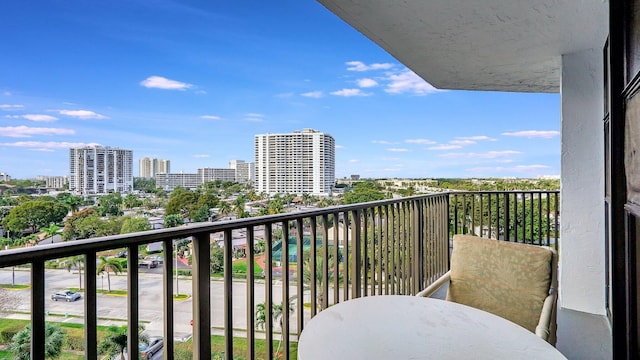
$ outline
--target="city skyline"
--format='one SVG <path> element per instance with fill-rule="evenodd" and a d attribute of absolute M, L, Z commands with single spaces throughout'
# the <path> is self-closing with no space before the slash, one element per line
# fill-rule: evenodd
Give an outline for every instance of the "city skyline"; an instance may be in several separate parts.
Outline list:
<path fill-rule="evenodd" d="M 131 149 L 136 159 L 144 157 L 170 159 L 173 172 L 190 172 L 203 167 L 222 168 L 233 159 L 253 160 L 253 137 L 258 133 L 287 133 L 297 129 L 313 128 L 333 136 L 336 142 L 336 179 L 358 174 L 364 177 L 432 178 L 437 177 L 534 177 L 560 174 L 560 95 L 436 90 L 373 43 L 314 1 L 272 4 L 250 4 L 232 3 L 197 5 L 165 0 L 158 3 L 90 4 L 72 2 L 39 4 L 7 2 L 0 4 L 0 29 L 7 35 L 0 61 L 0 171 L 16 178 L 33 178 L 38 175 L 68 175 L 68 149 L 92 144 Z M 135 160 L 133 172 L 140 171 Z"/>

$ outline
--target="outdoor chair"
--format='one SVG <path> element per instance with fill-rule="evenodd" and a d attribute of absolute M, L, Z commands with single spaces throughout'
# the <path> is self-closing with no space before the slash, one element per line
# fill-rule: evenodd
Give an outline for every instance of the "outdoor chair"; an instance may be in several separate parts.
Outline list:
<path fill-rule="evenodd" d="M 557 252 L 552 248 L 483 238 L 467 235 L 455 235 L 453 239 L 453 251 L 451 257 L 450 270 L 426 289 L 420 292 L 418 296 L 428 297 L 448 282 L 446 300 L 468 305 L 497 315 L 513 322 L 529 330 L 554 346 L 556 342 L 557 266 Z"/>

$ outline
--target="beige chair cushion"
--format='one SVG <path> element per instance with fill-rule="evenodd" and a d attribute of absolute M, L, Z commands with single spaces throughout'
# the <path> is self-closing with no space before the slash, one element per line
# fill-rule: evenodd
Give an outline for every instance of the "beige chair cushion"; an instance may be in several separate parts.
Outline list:
<path fill-rule="evenodd" d="M 455 235 L 453 241 L 453 252 L 451 258 L 451 279 L 447 295 L 447 300 L 471 306 L 505 318 L 535 333 L 543 303 L 548 294 L 551 281 L 551 273 L 552 251 L 541 247 L 494 240 L 465 235 Z"/>

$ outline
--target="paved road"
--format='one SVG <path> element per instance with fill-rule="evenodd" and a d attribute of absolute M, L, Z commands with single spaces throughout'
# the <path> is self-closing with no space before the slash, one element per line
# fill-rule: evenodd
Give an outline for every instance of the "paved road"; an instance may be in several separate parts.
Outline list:
<path fill-rule="evenodd" d="M 162 265 L 155 269 L 140 268 L 139 280 L 139 314 L 141 321 L 146 322 L 145 327 L 149 336 L 159 336 L 163 335 L 162 278 Z M 79 286 L 79 277 L 77 272 L 57 269 L 47 269 L 46 274 L 45 293 L 47 297 L 44 309 L 52 314 L 68 314 L 70 317 L 52 316 L 47 320 L 70 322 L 82 322 L 84 313 L 84 296 L 75 302 L 52 301 L 50 295 L 60 289 Z M 126 323 L 127 315 L 127 297 L 97 294 L 97 305 L 100 325 L 121 325 Z M 175 301 L 174 306 L 175 331 L 174 338 L 179 339 L 188 338 L 191 334 L 191 326 L 193 299 L 189 298 L 182 301 Z M 214 334 L 222 334 L 224 314 L 224 285 L 223 281 L 211 280 L 211 320 Z M 233 305 L 233 328 L 238 329 L 246 329 L 247 316 L 246 305 L 246 281 L 239 280 L 232 283 Z M 18 299 L 14 310 L 18 312 L 30 312 L 30 289 L 10 291 Z M 111 289 L 127 290 L 127 275 L 110 275 Z M 15 270 L 15 284 L 30 284 L 30 273 L 28 269 Z M 192 294 L 192 282 L 189 278 L 180 280 L 178 286 L 180 294 Z M 255 304 L 262 303 L 265 298 L 265 284 L 255 284 Z M 0 283 L 8 284 L 12 283 L 12 269 L 0 269 Z M 274 302 L 279 303 L 282 298 L 282 288 L 280 282 L 274 282 L 273 291 Z M 108 289 L 108 280 L 106 275 L 96 277 L 98 289 Z M 298 314 L 294 311 L 291 316 L 291 333 L 297 330 L 295 318 Z M 289 290 L 291 295 L 297 294 L 295 287 L 291 286 Z M 307 320 L 310 316 L 307 310 L 304 315 Z M 14 316 L 28 318 L 28 315 L 13 315 Z M 243 336 L 243 331 L 238 331 L 237 336 Z"/>

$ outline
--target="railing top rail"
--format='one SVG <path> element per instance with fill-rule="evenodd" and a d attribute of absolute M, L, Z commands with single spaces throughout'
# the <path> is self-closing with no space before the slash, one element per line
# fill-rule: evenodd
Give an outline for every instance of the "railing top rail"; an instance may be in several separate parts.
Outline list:
<path fill-rule="evenodd" d="M 66 242 L 0 251 L 0 267 L 14 266 L 30 262 L 34 260 L 47 260 L 84 254 L 93 251 L 97 252 L 134 245 L 146 244 L 170 238 L 176 239 L 231 230 L 276 223 L 329 214 L 365 209 L 428 198 L 448 196 L 448 193 L 437 193 L 403 198 L 329 207 L 320 209 L 307 210 L 284 214 L 270 215 L 224 221 L 189 224 L 178 227 L 147 231 L 130 234 L 116 235 L 77 240 Z"/>
<path fill-rule="evenodd" d="M 498 191 L 500 190 L 480 191 L 454 190 L 450 190 L 445 194 L 459 194 L 457 195 L 464 194 L 493 194 L 516 193 L 532 193 L 536 194 L 539 193 L 543 193 L 559 194 L 561 190 L 508 190 Z"/>

